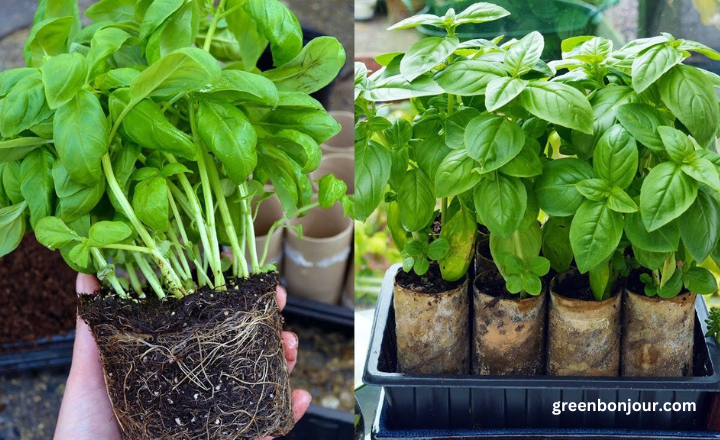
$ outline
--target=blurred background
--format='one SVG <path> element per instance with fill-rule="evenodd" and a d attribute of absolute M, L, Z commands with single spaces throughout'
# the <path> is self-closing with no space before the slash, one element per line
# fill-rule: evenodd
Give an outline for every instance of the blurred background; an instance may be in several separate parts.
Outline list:
<path fill-rule="evenodd" d="M 271 255 L 277 263 L 290 296 L 285 313 L 286 329 L 297 333 L 300 340 L 298 362 L 291 378 L 291 387 L 307 389 L 313 395 L 313 404 L 307 415 L 287 439 L 347 439 L 352 435 L 353 390 L 351 383 L 353 372 L 353 338 L 352 249 L 353 221 L 343 216 L 339 204 L 329 211 L 313 212 L 303 219 L 292 223 L 303 223 L 303 240 L 293 231 L 282 229 L 265 238 L 272 223 L 283 216 L 271 200 L 263 203 L 256 225 L 259 246 L 269 238 Z M 74 337 L 76 301 L 74 272 L 68 268 L 58 253 L 51 252 L 27 236 L 18 250 L 0 260 L 0 440 L 47 440 L 52 438 L 69 368 Z M 316 176 L 332 173 L 347 182 L 350 192 L 354 183 L 352 150 L 353 144 L 353 3 L 349 0 L 282 0 L 297 16 L 303 28 L 306 41 L 321 34 L 336 37 L 346 48 L 347 62 L 335 82 L 315 96 L 344 127 L 343 132 L 322 146 L 324 158 Z M 0 0 L 0 71 L 25 65 L 22 49 L 31 27 L 37 0 Z M 82 12 L 95 0 L 79 0 Z M 329 259 L 335 262 L 328 267 L 318 263 Z"/>

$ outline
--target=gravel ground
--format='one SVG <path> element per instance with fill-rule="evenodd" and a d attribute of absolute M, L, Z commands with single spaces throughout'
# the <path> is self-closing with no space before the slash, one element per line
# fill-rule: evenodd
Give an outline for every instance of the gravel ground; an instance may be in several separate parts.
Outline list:
<path fill-rule="evenodd" d="M 48 440 L 52 438 L 68 370 L 62 369 L 29 374 L 0 377 L 0 440 Z M 353 5 L 349 0 L 318 0 L 310 2 L 303 0 L 282 0 L 294 10 L 303 26 L 337 37 L 346 48 L 348 61 L 336 83 L 330 105 L 330 109 L 352 111 L 352 92 L 353 82 L 352 62 L 354 58 L 353 45 L 354 40 L 352 27 Z M 2 0 L 3 12 L 0 18 L 0 70 L 24 66 L 22 51 L 37 0 Z M 324 399 L 334 407 L 340 399 L 345 408 L 348 391 L 338 393 L 337 399 Z M 93 0 L 79 0 L 83 11 Z M 317 354 L 308 352 L 307 356 L 317 361 Z M 320 403 L 322 397 L 314 403 Z M 304 356 L 301 350 L 300 357 Z"/>

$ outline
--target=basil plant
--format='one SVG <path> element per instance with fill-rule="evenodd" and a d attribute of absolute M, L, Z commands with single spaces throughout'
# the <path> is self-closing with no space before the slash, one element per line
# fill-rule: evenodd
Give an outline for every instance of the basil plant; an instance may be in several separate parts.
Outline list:
<path fill-rule="evenodd" d="M 356 136 L 356 214 L 361 219 L 367 217 L 384 197 L 390 201 L 388 220 L 394 241 L 406 256 L 405 270 L 413 269 L 421 275 L 427 267 L 426 258 L 439 260 L 443 278 L 454 281 L 464 275 L 472 257 L 478 222 L 489 229 L 492 256 L 512 293 L 539 295 L 542 290 L 541 278 L 549 272 L 550 261 L 541 255 L 543 236 L 538 220 L 539 212 L 536 183 L 553 154 L 552 141 L 560 130 L 570 130 L 589 135 L 593 134 L 593 110 L 583 92 L 568 84 L 550 81 L 556 71 L 540 59 L 545 46 L 542 35 L 536 31 L 520 39 L 502 43 L 501 37 L 491 41 L 481 39 L 459 42 L 454 30 L 461 24 L 486 22 L 504 17 L 509 13 L 495 4 L 477 3 L 457 15 L 451 8 L 444 17 L 421 15 L 400 22 L 391 29 L 407 28 L 423 24 L 445 29 L 447 36 L 422 39 L 407 52 L 384 55 L 376 59 L 384 68 L 369 75 L 364 65 L 356 64 L 356 112 L 365 117 L 358 123 Z M 379 115 L 377 102 L 409 99 L 418 114 L 411 124 L 402 119 L 391 124 Z M 438 237 L 431 227 L 435 217 L 436 199 L 440 207 L 440 238 L 448 241 L 443 252 L 432 252 Z"/>
<path fill-rule="evenodd" d="M 720 88 L 720 76 L 683 63 L 694 52 L 720 61 L 720 53 L 699 43 L 676 39 L 667 33 L 657 37 L 634 41 L 615 51 L 611 41 L 595 37 L 577 37 L 563 42 L 564 59 L 550 64 L 567 72 L 552 80 L 587 91 L 593 110 L 592 135 L 576 130 L 560 130 L 560 153 L 565 156 L 548 163 L 535 187 L 541 209 L 551 216 L 548 225 L 563 225 L 547 230 L 556 252 L 545 253 L 556 268 L 563 268 L 573 256 L 580 272 L 589 274 L 592 289 L 598 300 L 609 297 L 618 274 L 627 276 L 630 269 L 640 269 L 646 295 L 672 298 L 685 289 L 700 294 L 709 294 L 717 291 L 717 283 L 711 272 L 700 265 L 710 256 L 720 264 L 720 174 L 720 157 L 717 153 L 717 138 L 720 114 L 716 88 Z"/>
<path fill-rule="evenodd" d="M 320 37 L 303 46 L 303 35 L 297 18 L 277 0 L 221 0 L 216 8 L 211 0 L 100 0 L 85 12 L 94 23 L 83 27 L 75 0 L 41 0 L 25 49 L 27 67 L 0 72 L 0 257 L 17 247 L 27 227 L 33 230 L 40 243 L 60 251 L 69 265 L 80 272 L 95 273 L 121 297 L 150 288 L 161 299 L 168 293 L 180 297 L 204 286 L 223 290 L 226 276 L 245 277 L 274 268 L 266 263 L 268 249 L 256 249 L 253 219 L 259 204 L 275 192 L 287 216 L 274 227 L 319 205 L 327 207 L 339 201 L 352 210 L 344 183 L 330 175 L 320 179 L 318 199 L 314 199 L 309 173 L 318 167 L 321 155 L 318 145 L 338 133 L 341 128 L 309 94 L 332 82 L 345 61 L 345 51 L 335 38 Z M 261 72 L 256 64 L 269 45 L 275 67 Z M 221 244 L 232 248 L 232 262 L 220 254 Z M 115 274 L 123 268 L 130 281 Z"/>

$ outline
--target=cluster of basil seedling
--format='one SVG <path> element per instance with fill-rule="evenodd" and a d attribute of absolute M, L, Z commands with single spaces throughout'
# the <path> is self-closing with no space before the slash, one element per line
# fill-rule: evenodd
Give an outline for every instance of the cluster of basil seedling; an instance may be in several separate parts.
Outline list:
<path fill-rule="evenodd" d="M 561 273 L 573 266 L 588 277 L 596 299 L 608 298 L 618 278 L 638 269 L 647 296 L 674 297 L 684 289 L 705 295 L 718 290 L 715 278 L 702 264 L 709 257 L 720 263 L 720 156 L 716 151 L 720 112 L 715 88 L 720 88 L 720 76 L 683 63 L 693 53 L 720 60 L 720 53 L 700 43 L 675 38 L 668 34 L 634 41 L 616 50 L 610 40 L 592 36 L 574 37 L 562 42 L 563 59 L 543 62 L 544 38 L 536 31 L 518 40 L 459 40 L 454 33 L 460 24 L 492 22 L 509 14 L 496 4 L 476 3 L 459 14 L 450 9 L 445 16 L 417 15 L 394 25 L 391 30 L 426 25 L 446 30 L 446 37 L 424 38 L 405 53 L 392 53 L 376 58 L 382 68 L 370 74 L 363 64 L 355 63 L 356 113 L 360 116 L 356 129 L 356 214 L 359 219 L 367 218 L 383 200 L 389 202 L 388 222 L 395 244 L 404 255 L 404 270 L 425 278 L 431 264 L 438 264 L 445 281 L 462 279 L 472 261 L 478 224 L 488 228 L 491 253 L 510 293 L 540 295 L 543 277 L 552 269 Z M 388 121 L 378 103 L 409 99 L 418 115 L 412 120 Z"/>
<path fill-rule="evenodd" d="M 210 0 L 100 0 L 85 12 L 94 23 L 83 27 L 75 0 L 41 0 L 25 50 L 28 67 L 0 72 L 0 257 L 16 248 L 27 229 L 31 229 L 42 244 L 60 251 L 69 265 L 81 272 L 95 274 L 123 298 L 149 289 L 162 299 L 169 293 L 180 298 L 202 287 L 224 289 L 226 276 L 241 277 L 274 269 L 266 263 L 267 249 L 256 249 L 253 222 L 259 203 L 276 193 L 286 214 L 278 226 L 316 206 L 328 207 L 339 201 L 351 212 L 345 183 L 329 175 L 321 178 L 316 199 L 309 174 L 318 167 L 321 156 L 319 145 L 341 129 L 310 94 L 331 83 L 343 65 L 346 53 L 336 39 L 322 36 L 304 45 L 299 20 L 277 0 L 221 0 L 217 6 Z M 275 67 L 261 72 L 256 63 L 269 46 Z M 231 247 L 233 259 L 221 256 L 221 246 Z"/>

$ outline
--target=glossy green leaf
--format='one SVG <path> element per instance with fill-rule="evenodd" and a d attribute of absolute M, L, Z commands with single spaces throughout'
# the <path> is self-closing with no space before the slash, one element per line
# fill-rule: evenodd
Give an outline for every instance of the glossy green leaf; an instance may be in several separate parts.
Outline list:
<path fill-rule="evenodd" d="M 682 241 L 686 249 L 695 260 L 702 263 L 710 254 L 718 242 L 720 235 L 720 210 L 717 199 L 705 190 L 700 190 L 694 202 L 680 218 L 678 222 Z"/>
<path fill-rule="evenodd" d="M 248 178 L 257 164 L 257 157 L 255 149 L 257 142 L 257 136 L 253 127 L 244 113 L 236 107 L 225 102 L 200 100 L 198 110 L 198 132 L 202 140 L 210 150 L 225 166 L 226 172 L 237 186 Z"/>
<path fill-rule="evenodd" d="M 544 40 L 541 33 L 534 31 L 524 37 L 508 49 L 505 54 L 504 63 L 507 67 L 510 74 L 514 77 L 519 77 L 531 71 L 540 59 L 544 48 Z"/>
<path fill-rule="evenodd" d="M 437 197 L 442 198 L 455 196 L 471 189 L 480 182 L 481 176 L 472 170 L 476 166 L 476 162 L 468 156 L 466 150 L 454 150 L 447 155 L 440 164 L 435 175 L 435 192 Z"/>
<path fill-rule="evenodd" d="M 507 175 L 517 177 L 534 177 L 540 175 L 543 169 L 543 165 L 538 154 L 540 147 L 538 142 L 534 138 L 526 137 L 525 144 L 519 154 L 506 164 L 499 168 L 501 172 Z"/>
<path fill-rule="evenodd" d="M 616 186 L 622 189 L 627 188 L 633 181 L 638 168 L 639 155 L 635 139 L 620 125 L 615 125 L 604 134 L 599 140 L 594 152 L 593 163 L 593 167 L 597 176 L 608 181 L 611 186 Z"/>
<path fill-rule="evenodd" d="M 70 101 L 86 83 L 88 72 L 88 66 L 85 57 L 77 52 L 72 54 L 61 54 L 49 59 L 41 69 L 47 102 L 50 108 L 54 110 Z M 64 72 L 60 76 L 58 72 Z"/>
<path fill-rule="evenodd" d="M 709 295 L 716 292 L 718 289 L 718 285 L 716 280 L 712 273 L 708 269 L 700 267 L 692 267 L 683 276 L 683 283 L 688 290 L 694 293 L 702 295 Z"/>
<path fill-rule="evenodd" d="M 453 151 L 446 146 L 443 137 L 439 136 L 426 139 L 414 148 L 415 161 L 430 179 L 434 183 L 439 168 L 442 163 L 449 153 Z"/>
<path fill-rule="evenodd" d="M 534 115 L 549 122 L 589 134 L 593 134 L 593 109 L 585 96 L 576 89 L 565 84 L 552 82 L 536 82 L 528 85 L 521 95 L 521 101 L 524 108 Z"/>
<path fill-rule="evenodd" d="M 681 165 L 682 171 L 687 175 L 698 182 L 703 183 L 714 190 L 720 192 L 720 176 L 718 167 L 709 160 L 695 153 L 691 153 L 686 157 L 686 162 Z"/>
<path fill-rule="evenodd" d="M 277 88 L 273 82 L 263 76 L 248 72 L 236 70 L 224 70 L 221 74 L 220 80 L 201 89 L 200 93 L 208 94 L 214 98 L 234 102 L 252 104 L 274 108 L 280 104 L 280 100 Z"/>
<path fill-rule="evenodd" d="M 687 157 L 694 152 L 694 146 L 690 139 L 682 132 L 671 127 L 666 127 L 662 126 L 657 129 L 669 156 L 674 161 L 680 164 L 684 162 Z"/>
<path fill-rule="evenodd" d="M 468 124 L 465 134 L 465 143 L 468 156 L 479 162 L 479 167 L 482 173 L 486 173 L 498 169 L 507 163 L 520 153 L 525 143 L 525 134 L 516 122 L 509 120 L 505 117 L 488 114 L 475 118 Z"/>
<path fill-rule="evenodd" d="M 560 273 L 565 271 L 569 268 L 574 256 L 573 255 L 569 235 L 572 217 L 550 217 L 546 223 L 542 226 L 542 253 L 550 262 L 552 268 L 556 271 Z"/>
<path fill-rule="evenodd" d="M 320 205 L 323 209 L 328 209 L 342 198 L 347 193 L 347 186 L 342 180 L 338 179 L 332 174 L 324 175 L 319 181 L 318 198 Z"/>
<path fill-rule="evenodd" d="M 437 27 L 443 27 L 443 18 L 435 15 L 429 14 L 418 14 L 405 19 L 399 22 L 388 28 L 388 30 L 395 30 L 412 28 L 417 27 L 423 25 L 427 25 Z"/>
<path fill-rule="evenodd" d="M 22 176 L 21 174 L 20 161 L 12 161 L 14 162 L 9 162 L 4 166 L 2 176 L 2 185 L 5 192 L 12 204 L 18 204 L 24 201 L 21 191 Z"/>
<path fill-rule="evenodd" d="M 94 247 L 103 247 L 112 244 L 120 243 L 131 236 L 132 232 L 131 228 L 121 221 L 100 221 L 92 225 L 89 231 L 89 244 Z"/>
<path fill-rule="evenodd" d="M 667 299 L 672 298 L 676 296 L 681 292 L 683 285 L 683 278 L 682 271 L 676 270 L 672 275 L 665 283 L 665 284 L 657 289 L 657 295 L 661 298 Z"/>
<path fill-rule="evenodd" d="M 610 209 L 605 202 L 585 201 L 577 211 L 572 221 L 570 231 L 570 239 L 577 266 L 581 273 L 585 273 L 593 269 L 610 257 L 617 247 L 622 236 L 623 228 L 623 219 L 622 215 Z"/>
<path fill-rule="evenodd" d="M 40 219 L 52 215 L 54 190 L 52 171 L 53 165 L 55 158 L 48 148 L 44 148 L 36 150 L 26 156 L 22 162 L 20 167 L 21 179 L 21 190 L 22 196 L 28 205 L 31 223 L 34 227 Z"/>
<path fill-rule="evenodd" d="M 493 79 L 507 76 L 507 73 L 502 64 L 484 61 L 472 60 L 459 60 L 435 75 L 435 80 L 442 89 L 448 93 L 465 96 L 482 95 L 486 94 L 486 88 Z"/>
<path fill-rule="evenodd" d="M 320 164 L 322 157 L 322 151 L 316 141 L 310 136 L 299 131 L 286 129 L 278 131 L 275 137 L 270 140 L 272 142 L 278 142 L 277 146 L 283 148 L 285 152 L 292 156 L 301 167 L 301 173 L 306 174 L 316 170 Z M 296 158 L 302 156 L 303 160 L 299 162 Z"/>
<path fill-rule="evenodd" d="M 465 142 L 464 137 L 465 131 L 469 122 L 479 116 L 480 116 L 480 112 L 476 109 L 470 107 L 454 113 L 446 118 L 445 123 L 445 142 L 448 147 L 455 150 L 465 148 Z"/>
<path fill-rule="evenodd" d="M 507 238 L 517 230 L 524 216 L 527 205 L 527 191 L 522 182 L 517 178 L 497 174 L 495 180 L 483 179 L 475 190 L 474 195 L 475 208 L 484 225 L 493 233 L 503 238 Z"/>
<path fill-rule="evenodd" d="M 66 225 L 67 224 L 57 217 L 45 217 L 39 221 L 34 232 L 37 239 L 44 246 L 54 250 L 66 246 L 75 241 L 80 241 L 81 237 L 73 230 Z"/>
<path fill-rule="evenodd" d="M 634 89 L 639 93 L 644 91 L 658 80 L 665 73 L 684 59 L 684 55 L 680 50 L 668 45 L 657 45 L 651 47 L 636 57 L 633 62 L 632 67 L 632 81 Z"/>
<path fill-rule="evenodd" d="M 660 151 L 665 148 L 658 132 L 658 127 L 667 125 L 666 119 L 656 108 L 644 103 L 631 103 L 619 106 L 616 110 L 616 115 L 618 120 L 627 131 L 640 143 L 656 151 Z"/>
<path fill-rule="evenodd" d="M 85 186 L 78 183 L 71 179 L 69 172 L 59 159 L 53 166 L 52 173 L 55 191 L 57 195 L 58 201 L 55 210 L 55 215 L 63 221 L 67 223 L 73 222 L 91 211 L 99 202 L 105 193 L 105 179 L 101 179 L 91 186 Z"/>
<path fill-rule="evenodd" d="M 314 93 L 331 83 L 337 76 L 345 63 L 346 55 L 345 50 L 338 40 L 332 37 L 318 37 L 309 42 L 296 57 L 277 68 L 263 72 L 263 76 L 275 83 L 278 89 L 308 93 Z"/>
<path fill-rule="evenodd" d="M 11 138 L 43 121 L 51 115 L 51 110 L 47 107 L 42 78 L 39 72 L 28 75 L 20 80 L 2 101 L 2 105 L 0 108 L 0 132 L 4 138 Z"/>
<path fill-rule="evenodd" d="M 46 56 L 54 56 L 66 52 L 69 45 L 69 38 L 75 24 L 74 18 L 70 16 L 55 18 L 49 18 L 34 25 L 31 30 L 24 47 L 25 57 L 28 66 L 33 67 L 39 67 L 43 65 Z"/>
<path fill-rule="evenodd" d="M 101 22 L 110 21 L 118 23 L 119 22 L 132 21 L 135 17 L 135 6 L 136 0 L 100 0 L 93 4 L 85 11 L 85 15 L 95 22 Z"/>
<path fill-rule="evenodd" d="M 300 25 L 295 15 L 285 6 L 277 0 L 244 0 L 242 6 L 257 27 L 259 34 L 265 37 L 270 43 L 275 66 L 280 66 L 290 61 L 301 51 L 303 43 L 302 32 Z"/>
<path fill-rule="evenodd" d="M 449 253 L 450 249 L 450 244 L 448 240 L 441 237 L 431 242 L 428 247 L 428 258 L 432 260 L 440 260 L 444 258 Z"/>
<path fill-rule="evenodd" d="M 672 163 L 667 162 L 660 164 L 651 170 L 642 185 L 640 200 L 640 208 L 644 224 L 648 231 L 654 231 L 683 214 L 692 204 L 697 196 L 698 186 L 696 182 L 683 173 L 680 166 Z"/>
<path fill-rule="evenodd" d="M 606 201 L 610 195 L 612 187 L 608 181 L 603 179 L 587 179 L 581 181 L 576 184 L 576 187 L 579 193 L 589 200 L 596 201 Z"/>
<path fill-rule="evenodd" d="M 260 33 L 258 27 L 250 16 L 243 7 L 246 0 L 228 0 L 226 9 L 229 13 L 226 19 L 230 30 L 233 34 L 238 42 L 242 42 L 245 44 L 238 44 L 243 64 L 246 70 L 252 70 L 255 66 L 268 44 L 268 40 Z"/>
<path fill-rule="evenodd" d="M 433 219 L 436 200 L 433 192 L 432 183 L 427 175 L 421 169 L 415 169 L 408 171 L 405 176 L 398 192 L 398 203 L 400 211 L 400 219 L 403 226 L 409 231 L 418 231 L 427 226 Z"/>
<path fill-rule="evenodd" d="M 488 83 L 486 91 L 486 99 L 485 104 L 488 111 L 496 111 L 507 104 L 520 95 L 527 85 L 527 81 L 510 77 L 500 77 L 494 79 Z"/>
<path fill-rule="evenodd" d="M 633 213 L 638 211 L 639 207 L 627 193 L 617 186 L 611 189 L 607 202 L 609 208 L 616 212 L 623 213 Z"/>
<path fill-rule="evenodd" d="M 285 129 L 293 129 L 310 135 L 318 144 L 322 144 L 340 132 L 341 126 L 330 116 L 325 111 L 305 109 L 297 110 L 291 109 L 280 108 L 269 113 L 263 118 L 261 122 L 269 131 L 274 132 Z"/>
<path fill-rule="evenodd" d="M 390 175 L 392 161 L 390 152 L 380 145 L 373 142 L 368 143 L 360 143 L 355 145 L 355 201 L 356 219 L 362 221 L 371 215 L 383 199 L 383 195 Z"/>
<path fill-rule="evenodd" d="M 680 231 L 678 226 L 678 222 L 671 222 L 662 227 L 651 232 L 648 232 L 642 220 L 640 213 L 633 213 L 625 216 L 625 232 L 628 238 L 634 247 L 647 251 L 660 253 L 669 252 L 674 252 L 678 250 L 680 235 Z"/>
<path fill-rule="evenodd" d="M 34 68 L 17 68 L 13 69 L 10 69 L 0 72 L 0 98 L 4 98 L 15 86 L 19 82 L 26 77 L 32 75 L 37 75 L 38 70 Z"/>
<path fill-rule="evenodd" d="M 541 209 L 552 216 L 562 217 L 573 215 L 583 202 L 583 196 L 577 191 L 576 184 L 581 181 L 595 177 L 592 168 L 584 161 L 573 158 L 560 158 L 552 161 L 545 165 L 543 174 L 536 180 L 534 189 Z"/>
<path fill-rule="evenodd" d="M 108 147 L 109 125 L 102 107 L 97 97 L 90 91 L 82 90 L 73 98 L 57 110 L 54 119 L 54 138 L 58 154 L 73 180 L 83 185 L 89 185 L 93 184 L 102 178 L 101 158 L 107 151 Z"/>
<path fill-rule="evenodd" d="M 139 31 L 139 38 L 144 39 L 147 37 L 159 27 L 183 5 L 184 0 L 154 0 L 150 5 L 144 15 Z"/>
<path fill-rule="evenodd" d="M 0 208 L 0 258 L 14 251 L 19 245 L 24 235 L 26 222 L 24 213 L 28 205 L 23 201 L 18 204 Z"/>
<path fill-rule="evenodd" d="M 132 206 L 139 219 L 145 224 L 158 231 L 166 231 L 169 226 L 169 213 L 168 190 L 166 179 L 162 177 L 156 177 L 139 182 L 136 186 L 132 202 Z"/>
<path fill-rule="evenodd" d="M 411 47 L 402 59 L 400 65 L 400 71 L 402 76 L 407 80 L 411 82 L 421 75 L 431 70 L 436 66 L 443 63 L 457 48 L 460 40 L 456 37 L 428 37 L 420 40 Z"/>
<path fill-rule="evenodd" d="M 9 140 L 0 140 L 0 164 L 13 161 L 20 159 L 32 151 L 45 144 L 53 142 L 46 139 L 34 137 L 23 137 Z"/>
<path fill-rule="evenodd" d="M 455 281 L 460 279 L 466 274 L 474 255 L 474 248 L 475 238 L 477 234 L 477 224 L 475 219 L 470 210 L 464 207 L 447 221 L 443 226 L 439 236 L 449 242 L 449 250 L 446 256 L 438 261 L 443 278 L 448 281 Z"/>
<path fill-rule="evenodd" d="M 720 107 L 711 81 L 696 68 L 689 66 L 679 65 L 674 67 L 658 81 L 660 96 L 665 104 L 688 129 L 698 142 L 702 145 L 708 145 L 715 137 L 717 127 L 720 123 Z"/>
<path fill-rule="evenodd" d="M 455 20 L 455 24 L 463 24 L 472 23 L 479 24 L 494 21 L 507 16 L 511 13 L 499 5 L 488 2 L 475 2 L 456 15 Z"/>
<path fill-rule="evenodd" d="M 160 26 L 150 34 L 145 49 L 145 53 L 149 63 L 154 63 L 162 57 L 178 49 L 191 46 L 195 41 L 198 34 L 200 22 L 200 12 L 198 2 L 186 2 L 176 11 Z"/>

